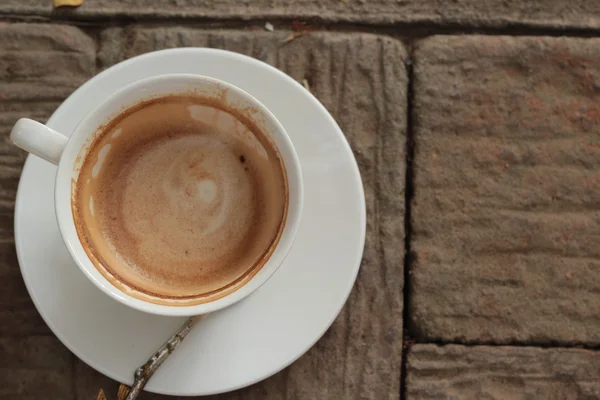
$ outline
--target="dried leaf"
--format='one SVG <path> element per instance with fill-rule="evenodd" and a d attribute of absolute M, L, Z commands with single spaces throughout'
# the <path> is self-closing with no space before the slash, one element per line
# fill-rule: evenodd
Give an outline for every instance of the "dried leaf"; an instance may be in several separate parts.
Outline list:
<path fill-rule="evenodd" d="M 103 390 L 101 388 L 98 394 L 97 399 L 98 400 L 107 400 L 107 399 Z"/>
<path fill-rule="evenodd" d="M 306 23 L 302 21 L 295 20 L 291 22 L 291 29 L 294 31 L 300 31 L 305 29 L 306 27 Z"/>
<path fill-rule="evenodd" d="M 297 33 L 299 32 L 294 32 L 288 36 L 283 40 L 280 42 L 283 44 L 287 43 L 293 40 L 298 36 Z"/>
<path fill-rule="evenodd" d="M 128 386 L 121 384 L 119 387 L 117 396 L 117 400 L 125 400 L 125 399 L 129 393 L 130 389 Z"/>
<path fill-rule="evenodd" d="M 285 44 L 299 37 L 316 30 L 317 28 L 309 26 L 302 21 L 295 20 L 291 22 L 291 28 L 293 32 L 280 43 Z"/>
<path fill-rule="evenodd" d="M 309 84 L 307 79 L 305 77 L 302 81 L 302 85 L 304 86 L 307 91 L 311 92 Z"/>
<path fill-rule="evenodd" d="M 76 7 L 82 4 L 84 0 L 54 0 L 54 8 L 63 7 Z"/>
<path fill-rule="evenodd" d="M 287 37 L 283 40 L 282 39 L 281 44 L 285 44 L 292 41 L 293 40 L 304 35 L 312 32 L 313 30 L 314 32 L 314 28 L 310 28 L 312 29 L 307 29 L 303 31 L 298 31 L 294 32 Z"/>

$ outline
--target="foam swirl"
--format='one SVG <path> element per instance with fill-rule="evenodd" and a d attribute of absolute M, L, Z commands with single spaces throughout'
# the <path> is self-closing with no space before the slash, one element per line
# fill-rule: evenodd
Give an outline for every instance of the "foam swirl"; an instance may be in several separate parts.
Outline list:
<path fill-rule="evenodd" d="M 236 248 L 243 245 L 254 217 L 253 196 L 253 187 L 250 174 L 244 170 L 245 163 L 240 163 L 239 156 L 228 144 L 221 141 L 218 134 L 202 136 L 186 136 L 158 143 L 143 152 L 131 167 L 123 195 L 121 209 L 123 226 L 137 243 L 139 256 L 147 263 L 179 263 L 191 261 L 204 264 L 231 257 Z M 137 207 L 141 202 L 145 207 Z M 156 163 L 158 159 L 166 162 Z"/>

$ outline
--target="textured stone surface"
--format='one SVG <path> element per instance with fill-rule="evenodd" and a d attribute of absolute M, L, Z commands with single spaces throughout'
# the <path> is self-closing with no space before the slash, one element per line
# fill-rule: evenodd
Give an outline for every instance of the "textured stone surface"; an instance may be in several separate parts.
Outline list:
<path fill-rule="evenodd" d="M 368 214 L 368 234 L 364 258 L 359 277 L 348 303 L 332 327 L 313 349 L 289 368 L 264 382 L 221 398 L 245 398 L 351 399 L 355 398 L 394 399 L 399 397 L 402 331 L 404 175 L 407 76 L 404 65 L 405 51 L 401 43 L 390 38 L 358 34 L 313 34 L 302 37 L 282 46 L 281 41 L 289 34 L 284 32 L 208 31 L 179 28 L 162 28 L 146 29 L 131 27 L 125 29 L 112 28 L 102 33 L 99 50 L 99 64 L 103 67 L 138 54 L 158 49 L 187 46 L 218 47 L 251 55 L 275 65 L 300 81 L 306 78 L 313 92 L 332 113 L 346 134 L 358 160 L 365 186 Z M 78 391 L 87 395 L 99 389 L 95 379 L 85 379 L 87 366 L 82 366 L 79 370 Z M 110 391 L 116 390 L 116 383 L 112 383 Z"/>
<path fill-rule="evenodd" d="M 73 399 L 72 380 L 72 369 L 73 365 L 71 353 L 65 349 L 58 339 L 52 336 L 42 336 L 20 337 L 15 336 L 11 337 L 0 337 L 0 394 L 0 398 L 4 400 L 55 399 Z"/>
<path fill-rule="evenodd" d="M 534 399 L 557 400 L 594 399 L 600 398 L 600 354 L 595 351 L 572 349 L 542 349 L 530 347 L 494 347 L 482 346 L 470 347 L 451 345 L 441 347 L 434 345 L 416 345 L 409 351 L 407 369 L 407 400 L 477 399 L 500 400 L 519 400 Z"/>
<path fill-rule="evenodd" d="M 479 26 L 504 26 L 525 25 L 561 28 L 565 27 L 596 28 L 600 27 L 600 4 L 594 1 L 578 0 L 537 0 L 516 2 L 503 0 L 471 0 L 447 2 L 436 0 L 377 0 L 373 1 L 355 0 L 297 0 L 292 2 L 284 0 L 237 1 L 233 0 L 161 0 L 149 2 L 144 0 L 88 0 L 79 8 L 53 10 L 50 1 L 44 2 L 37 0 L 4 0 L 0 5 L 0 12 L 15 14 L 34 14 L 64 18 L 123 17 L 128 16 L 155 18 L 177 17 L 186 18 L 235 19 L 268 18 L 311 18 L 328 21 L 339 21 L 381 23 L 414 23 L 457 24 Z"/>
<path fill-rule="evenodd" d="M 596 345 L 600 343 L 600 245 L 600 54 L 600 40 L 591 39 L 462 36 L 458 37 L 435 37 L 418 42 L 415 53 L 415 191 L 412 214 L 414 260 L 411 265 L 412 296 L 410 314 L 414 330 L 420 340 L 505 343 L 512 342 L 578 342 Z"/>
<path fill-rule="evenodd" d="M 329 332 L 309 353 L 290 368 L 267 381 L 225 397 L 242 398 L 371 398 L 397 398 L 399 394 L 402 298 L 404 156 L 406 96 L 407 79 L 404 66 L 405 51 L 399 42 L 370 35 L 315 34 L 300 38 L 284 46 L 280 42 L 288 33 L 211 32 L 181 29 L 111 28 L 101 33 L 98 62 L 104 67 L 136 54 L 161 48 L 184 46 L 204 46 L 219 47 L 246 53 L 275 64 L 299 80 L 308 79 L 313 91 L 333 113 L 348 136 L 359 162 L 365 185 L 369 217 L 367 246 L 359 280 L 346 308 Z M 0 297 L 0 315 L 5 323 L 0 333 L 33 335 L 49 333 L 32 305 L 21 280 L 13 248 L 12 219 L 15 189 L 25 155 L 8 144 L 7 137 L 10 127 L 18 117 L 27 115 L 44 121 L 60 101 L 95 71 L 95 42 L 76 28 L 57 25 L 2 24 L 0 28 L 0 75 L 3 89 L 0 95 L 0 125 L 4 143 L 0 163 L 0 216 L 0 237 L 6 240 L 0 243 L 0 274 L 9 287 Z M 20 362 L 7 365 L 0 388 L 7 398 L 91 398 L 101 387 L 113 394 L 117 385 L 77 360 L 73 373 L 66 365 L 71 356 L 54 338 L 34 336 L 25 340 L 34 344 L 13 348 L 10 358 Z M 60 358 L 55 364 L 39 365 L 46 357 Z M 54 341 L 50 349 L 46 345 L 33 346 L 39 341 Z"/>
<path fill-rule="evenodd" d="M 95 44 L 93 40 L 77 28 L 68 26 L 37 24 L 12 24 L 0 23 L 0 281 L 2 285 L 0 292 L 0 336 L 46 334 L 50 332 L 39 316 L 26 290 L 19 270 L 14 247 L 13 228 L 14 203 L 18 181 L 26 154 L 8 142 L 11 126 L 21 117 L 30 117 L 44 122 L 65 97 L 95 72 Z"/>

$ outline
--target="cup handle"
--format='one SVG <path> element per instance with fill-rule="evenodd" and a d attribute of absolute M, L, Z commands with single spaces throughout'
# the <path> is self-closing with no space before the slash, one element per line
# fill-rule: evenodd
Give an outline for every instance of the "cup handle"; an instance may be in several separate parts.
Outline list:
<path fill-rule="evenodd" d="M 50 128 L 45 125 L 31 119 L 25 118 L 20 118 L 12 129 L 10 136 L 10 140 L 17 146 L 58 166 L 61 155 L 67 143 L 68 139 L 66 136 Z"/>

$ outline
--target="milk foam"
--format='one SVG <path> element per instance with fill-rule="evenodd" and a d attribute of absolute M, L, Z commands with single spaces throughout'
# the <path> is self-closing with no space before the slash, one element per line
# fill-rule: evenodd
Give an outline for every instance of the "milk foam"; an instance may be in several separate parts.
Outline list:
<path fill-rule="evenodd" d="M 193 96 L 173 96 L 142 104 L 124 112 L 107 127 L 93 144 L 82 166 L 76 187 L 74 209 L 79 235 L 90 257 L 102 273 L 140 292 L 162 298 L 199 298 L 227 287 L 260 266 L 277 241 L 282 228 L 287 206 L 287 188 L 283 166 L 274 147 L 262 133 L 215 105 Z"/>

